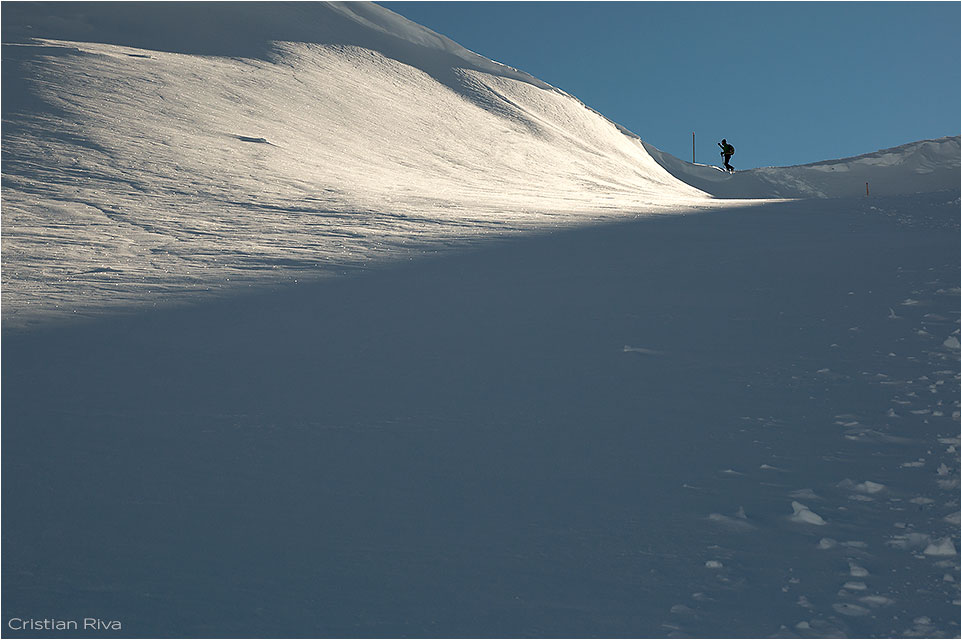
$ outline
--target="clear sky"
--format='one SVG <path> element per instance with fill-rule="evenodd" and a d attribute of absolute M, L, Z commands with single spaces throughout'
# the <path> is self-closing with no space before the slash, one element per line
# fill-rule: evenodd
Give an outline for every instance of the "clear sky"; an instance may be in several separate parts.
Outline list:
<path fill-rule="evenodd" d="M 693 131 L 696 135 L 696 162 L 719 163 L 717 143 L 724 137 L 737 147 L 732 164 L 739 168 L 793 165 L 857 155 L 918 140 L 960 134 L 960 51 L 960 2 L 457 2 L 384 2 L 378 3 L 485 56 L 525 71 L 569 93 L 662 150 L 691 161 Z"/>

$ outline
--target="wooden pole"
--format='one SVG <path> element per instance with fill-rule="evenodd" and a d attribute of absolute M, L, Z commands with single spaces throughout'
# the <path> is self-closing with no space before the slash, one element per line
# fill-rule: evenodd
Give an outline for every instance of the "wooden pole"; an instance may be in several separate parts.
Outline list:
<path fill-rule="evenodd" d="M 866 182 L 866 195 L 868 198 L 869 194 L 869 184 L 870 183 Z"/>
<path fill-rule="evenodd" d="M 695 161 L 695 132 L 693 132 L 692 135 L 692 162 L 694 165 Z"/>

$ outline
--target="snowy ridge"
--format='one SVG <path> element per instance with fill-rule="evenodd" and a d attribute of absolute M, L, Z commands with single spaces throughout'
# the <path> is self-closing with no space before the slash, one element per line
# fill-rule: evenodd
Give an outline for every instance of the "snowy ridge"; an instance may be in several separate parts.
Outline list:
<path fill-rule="evenodd" d="M 769 167 L 741 170 L 730 176 L 716 166 L 686 162 L 646 144 L 645 148 L 665 169 L 681 180 L 718 197 L 727 198 L 805 198 L 848 197 L 865 195 L 865 186 L 868 182 L 870 195 L 893 195 L 930 192 L 960 189 L 960 136 L 914 142 L 855 157 L 787 167 Z M 737 168 L 738 154 L 732 161 Z"/>
<path fill-rule="evenodd" d="M 617 215 L 680 211 L 705 204 L 707 196 L 664 172 L 638 142 L 570 96 L 526 74 L 473 53 L 374 4 L 185 3 L 176 5 L 50 4 L 4 6 L 4 185 L 4 319 L 54 310 L 71 313 L 95 304 L 123 305 L 182 293 L 274 278 L 361 264 L 488 235 L 583 223 Z M 58 237 L 54 246 L 35 240 L 53 232 Z"/>
<path fill-rule="evenodd" d="M 546 89 L 550 86 L 526 73 L 487 59 L 464 48 L 447 38 L 376 5 L 363 2 L 333 3 L 252 2 L 229 5 L 214 2 L 190 2 L 174 7 L 169 4 L 101 3 L 74 3 L 57 6 L 37 6 L 26 3 L 12 4 L 4 9 L 4 43 L 25 43 L 37 38 L 99 43 L 194 55 L 270 59 L 276 42 L 350 44 L 379 51 L 385 55 L 414 66 L 444 69 L 443 63 L 514 78 Z M 457 65 L 451 64 L 451 58 L 457 58 Z"/>

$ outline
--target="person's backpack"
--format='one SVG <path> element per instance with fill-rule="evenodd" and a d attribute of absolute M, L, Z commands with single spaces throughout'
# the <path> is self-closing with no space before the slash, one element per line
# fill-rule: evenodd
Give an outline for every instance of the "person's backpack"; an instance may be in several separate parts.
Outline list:
<path fill-rule="evenodd" d="M 727 146 L 726 152 L 731 155 L 734 155 L 735 151 L 735 149 L 733 145 L 729 144 Z"/>

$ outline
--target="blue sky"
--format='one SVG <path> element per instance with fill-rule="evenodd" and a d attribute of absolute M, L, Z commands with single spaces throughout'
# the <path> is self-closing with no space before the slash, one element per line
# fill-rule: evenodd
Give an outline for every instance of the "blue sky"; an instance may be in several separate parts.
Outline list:
<path fill-rule="evenodd" d="M 735 167 L 784 166 L 857 155 L 917 140 L 960 134 L 960 2 L 381 2 L 384 6 L 485 56 L 523 70 L 567 92 L 664 151 L 691 161 L 693 131 L 696 135 L 696 162 L 719 162 L 717 142 L 724 137 L 736 146 Z"/>

